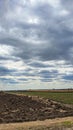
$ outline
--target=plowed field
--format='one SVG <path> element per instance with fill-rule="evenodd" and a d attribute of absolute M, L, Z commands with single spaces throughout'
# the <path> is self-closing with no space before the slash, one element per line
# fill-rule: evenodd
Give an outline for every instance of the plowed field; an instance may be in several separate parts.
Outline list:
<path fill-rule="evenodd" d="M 17 122 L 34 121 L 39 120 L 51 119 L 61 117 L 73 116 L 73 108 L 72 106 L 63 104 L 52 100 L 38 97 L 30 96 L 24 96 L 12 94 L 8 94 L 3 92 L 0 92 L 0 123 L 4 123 Z"/>

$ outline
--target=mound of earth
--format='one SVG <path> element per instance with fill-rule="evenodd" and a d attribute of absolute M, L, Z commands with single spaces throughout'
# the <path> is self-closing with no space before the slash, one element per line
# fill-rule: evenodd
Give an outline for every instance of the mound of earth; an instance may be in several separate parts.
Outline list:
<path fill-rule="evenodd" d="M 17 122 L 30 121 L 41 120 L 50 119 L 58 117 L 60 117 L 73 116 L 73 107 L 72 107 L 68 105 L 62 104 L 52 100 L 48 99 L 46 99 L 38 97 L 24 96 L 12 94 L 8 94 L 3 92 L 0 92 L 0 123 L 4 123 Z"/>

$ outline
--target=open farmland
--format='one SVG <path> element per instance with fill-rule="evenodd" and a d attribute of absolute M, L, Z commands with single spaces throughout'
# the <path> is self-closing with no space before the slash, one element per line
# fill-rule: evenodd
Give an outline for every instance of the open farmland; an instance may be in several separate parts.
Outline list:
<path fill-rule="evenodd" d="M 47 97 L 45 98 L 41 95 L 43 97 L 37 96 L 27 96 L 24 94 L 13 94 L 4 92 L 0 92 L 0 123 L 5 123 L 16 122 L 33 121 L 40 120 L 51 119 L 60 117 L 64 117 L 73 116 L 73 106 L 71 105 L 67 105 L 56 101 L 51 98 L 51 99 Z M 28 95 L 30 95 L 29 92 Z M 36 95 L 35 92 L 34 94 Z"/>
<path fill-rule="evenodd" d="M 62 103 L 69 104 L 73 104 L 73 90 L 54 90 L 40 91 L 35 91 L 31 90 L 33 91 L 12 91 L 8 93 L 13 93 L 22 95 L 26 95 L 30 96 L 28 95 L 33 96 L 37 96 L 51 99 Z"/>
<path fill-rule="evenodd" d="M 72 130 L 73 128 L 73 91 L 12 91 L 10 92 L 0 92 L 0 130 L 62 130 L 60 129 L 67 130 Z M 21 123 L 22 122 L 24 123 Z"/>

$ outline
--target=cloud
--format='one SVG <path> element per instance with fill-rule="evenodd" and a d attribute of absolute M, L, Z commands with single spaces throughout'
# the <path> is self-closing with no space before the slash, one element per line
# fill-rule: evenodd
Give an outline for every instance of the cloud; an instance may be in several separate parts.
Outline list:
<path fill-rule="evenodd" d="M 0 0 L 0 14 L 2 17 L 5 16 L 8 9 L 9 0 Z"/>
<path fill-rule="evenodd" d="M 9 0 L 9 4 L 13 5 L 11 9 L 10 9 L 12 13 L 12 8 L 14 8 L 14 10 L 13 15 L 11 15 L 7 21 L 6 19 L 7 23 L 8 23 L 11 18 L 14 23 L 14 25 L 12 28 L 11 23 L 12 23 L 10 20 L 10 23 L 6 29 L 5 27 L 6 34 L 7 32 L 7 28 L 9 31 L 9 32 L 7 36 L 6 35 L 0 38 L 0 42 L 5 44 L 10 45 L 17 47 L 17 48 L 15 51 L 14 56 L 16 56 L 22 58 L 23 60 L 35 58 L 39 58 L 42 60 L 56 60 L 61 59 L 68 60 L 70 59 L 69 52 L 70 48 L 72 48 L 73 47 L 72 40 L 73 40 L 72 37 L 73 32 L 67 28 L 63 22 L 64 20 L 66 23 L 67 19 L 66 21 L 67 18 L 62 18 L 61 20 L 61 16 L 58 16 L 57 18 L 57 14 L 54 14 L 54 10 L 56 10 L 56 8 L 54 8 L 50 5 L 61 3 L 58 1 L 57 0 L 54 4 L 54 1 L 48 1 L 48 4 L 46 4 L 46 2 L 41 1 L 39 5 L 35 3 L 35 7 L 32 7 L 31 4 L 29 8 L 29 6 L 27 7 L 26 5 L 26 9 L 23 8 L 22 4 L 21 3 L 16 1 L 14 5 L 14 1 L 10 2 Z M 36 27 L 36 23 L 31 23 L 27 22 L 30 20 L 25 21 L 24 18 L 27 15 L 24 13 L 22 14 L 25 14 L 20 16 L 20 12 L 23 11 L 24 12 L 25 9 L 28 12 L 28 14 L 27 19 L 29 19 L 29 10 L 32 10 L 30 11 L 31 15 L 31 18 L 34 19 L 34 17 L 39 19 L 39 25 L 38 23 Z M 19 16 L 21 20 L 21 18 L 23 19 L 22 22 L 16 19 L 14 19 L 14 16 L 13 16 L 16 12 L 19 19 Z M 19 9 L 21 8 L 21 10 L 19 10 L 19 12 L 18 14 L 17 9 Z M 39 44 L 36 45 L 37 41 Z M 65 12 L 64 9 L 63 11 Z M 61 4 L 60 6 L 62 6 Z M 33 14 L 32 12 L 33 10 Z M 46 18 L 46 22 L 45 20 Z M 34 46 L 33 44 L 34 42 Z M 41 46 L 42 44 L 42 48 Z M 9 15 L 9 12 L 8 13 Z M 31 40 L 28 40 L 29 39 Z"/>
<path fill-rule="evenodd" d="M 5 83 L 6 84 L 19 84 L 19 82 L 13 79 L 9 78 L 0 78 L 0 81 Z"/>
<path fill-rule="evenodd" d="M 56 70 L 51 71 L 45 70 L 43 70 L 39 72 L 39 75 L 44 78 L 47 79 L 51 79 L 55 78 L 56 74 L 58 74 L 58 71 Z"/>
<path fill-rule="evenodd" d="M 11 70 L 5 67 L 1 66 L 0 67 L 0 76 L 12 75 L 11 74 L 15 71 L 11 69 Z"/>
<path fill-rule="evenodd" d="M 36 61 L 34 62 L 28 64 L 28 65 L 35 68 L 48 68 L 50 65 L 45 64 L 41 62 Z"/>
<path fill-rule="evenodd" d="M 40 82 L 50 82 L 52 83 L 54 79 L 55 80 L 59 81 L 64 75 L 63 80 L 67 79 L 66 74 L 70 74 L 73 67 L 73 5 L 71 0 L 67 1 L 63 0 L 46 0 L 48 1 L 42 0 L 28 0 L 30 1 L 24 0 L 1 0 L 0 3 L 0 76 L 12 76 L 13 80 L 16 78 L 17 81 L 12 81 L 16 84 L 17 82 L 20 83 L 23 81 L 27 81 L 27 82 L 31 79 L 40 80 Z M 20 80 L 18 80 L 18 75 L 19 77 Z"/>
<path fill-rule="evenodd" d="M 61 78 L 63 78 L 63 80 L 69 81 L 73 81 L 73 75 L 71 74 L 69 75 L 65 75 Z"/>

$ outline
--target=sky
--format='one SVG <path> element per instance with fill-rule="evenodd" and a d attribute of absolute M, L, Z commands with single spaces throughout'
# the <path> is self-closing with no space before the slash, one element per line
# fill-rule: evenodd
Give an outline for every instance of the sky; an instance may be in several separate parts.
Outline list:
<path fill-rule="evenodd" d="M 73 88 L 73 1 L 71 0 L 0 0 L 0 90 L 19 90 L 25 89 L 23 90 L 30 89 L 56 89 Z"/>

